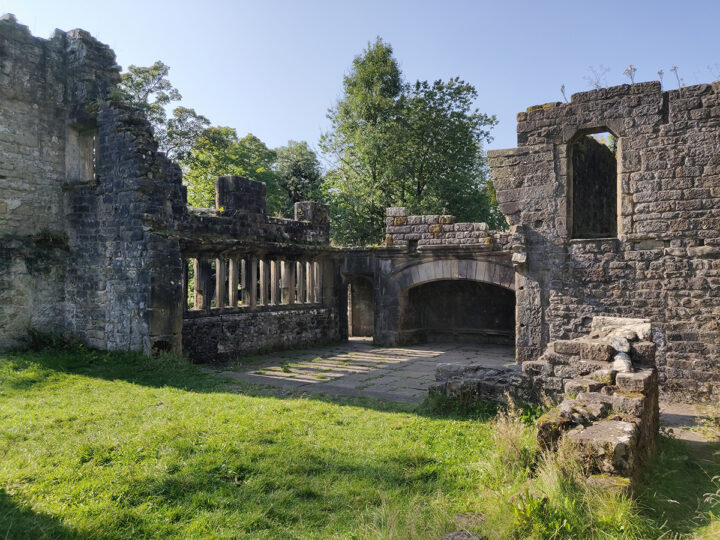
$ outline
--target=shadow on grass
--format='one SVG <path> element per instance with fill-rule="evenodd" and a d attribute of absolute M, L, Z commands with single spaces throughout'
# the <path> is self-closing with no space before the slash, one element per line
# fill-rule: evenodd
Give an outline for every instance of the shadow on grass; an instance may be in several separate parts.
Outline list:
<path fill-rule="evenodd" d="M 28 508 L 19 505 L 4 491 L 0 488 L 0 538 L 11 540 L 16 539 L 79 539 L 84 537 L 64 525 L 57 519 L 47 515 L 37 513 Z"/>
<path fill-rule="evenodd" d="M 404 412 L 432 418 L 447 418 L 486 421 L 494 417 L 498 410 L 497 406 L 489 402 L 466 404 L 442 398 L 427 399 L 421 403 L 409 403 L 359 396 L 341 396 L 316 392 L 307 392 L 300 389 L 247 382 L 207 372 L 202 365 L 193 364 L 186 359 L 175 355 L 162 355 L 155 357 L 147 357 L 137 352 L 103 351 L 78 346 L 58 349 L 44 349 L 37 351 L 17 351 L 0 356 L 0 387 L 23 391 L 51 381 L 60 373 L 72 374 L 112 381 L 123 381 L 143 386 L 156 388 L 169 387 L 197 393 L 222 393 L 281 399 L 309 399 L 371 409 L 386 412 Z"/>
<path fill-rule="evenodd" d="M 720 483 L 717 477 L 720 473 L 720 442 L 686 442 L 661 434 L 658 439 L 657 451 L 640 480 L 637 499 L 643 513 L 658 523 L 666 523 L 666 527 L 675 533 L 688 534 L 709 523 L 720 507 L 718 500 L 707 496 L 720 493 Z"/>

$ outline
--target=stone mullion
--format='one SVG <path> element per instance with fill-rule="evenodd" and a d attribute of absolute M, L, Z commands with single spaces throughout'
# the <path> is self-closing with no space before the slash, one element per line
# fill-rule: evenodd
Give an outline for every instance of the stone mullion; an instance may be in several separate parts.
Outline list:
<path fill-rule="evenodd" d="M 209 284 L 211 272 L 211 266 L 209 261 L 200 259 L 196 259 L 194 268 L 195 272 L 195 309 L 205 309 L 209 308 L 210 301 L 209 297 Z"/>
<path fill-rule="evenodd" d="M 245 271 L 244 275 L 245 279 L 244 286 L 244 293 L 243 297 L 247 299 L 247 307 L 254 308 L 257 304 L 257 258 L 254 256 L 249 256 L 245 261 Z"/>
<path fill-rule="evenodd" d="M 238 287 L 240 275 L 240 267 L 238 257 L 231 257 L 229 260 L 229 297 L 228 302 L 231 307 L 236 307 L 238 304 Z"/>
<path fill-rule="evenodd" d="M 270 261 L 266 258 L 260 259 L 260 271 L 259 275 L 260 285 L 260 297 L 259 301 L 261 305 L 268 305 L 270 302 L 269 286 L 270 284 Z"/>
<path fill-rule="evenodd" d="M 305 292 L 306 294 L 305 281 L 305 261 L 300 261 L 296 263 L 296 271 L 297 293 L 297 303 L 305 303 L 306 299 Z"/>
<path fill-rule="evenodd" d="M 280 284 L 280 261 L 276 259 L 270 260 L 270 300 L 273 305 L 278 305 L 281 303 Z"/>
<path fill-rule="evenodd" d="M 227 293 L 226 284 L 226 279 L 227 275 L 226 268 L 226 261 L 220 258 L 215 259 L 216 265 L 216 285 L 215 289 L 216 305 L 217 308 L 221 308 L 226 306 Z"/>

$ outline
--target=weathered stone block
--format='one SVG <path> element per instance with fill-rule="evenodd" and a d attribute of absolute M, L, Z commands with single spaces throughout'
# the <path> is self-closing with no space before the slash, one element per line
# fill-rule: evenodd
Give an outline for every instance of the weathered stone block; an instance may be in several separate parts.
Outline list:
<path fill-rule="evenodd" d="M 574 396 L 584 392 L 595 392 L 600 390 L 605 384 L 592 379 L 573 379 L 565 382 L 564 390 L 566 395 L 570 395 Z"/>
<path fill-rule="evenodd" d="M 582 348 L 581 343 L 577 341 L 567 340 L 558 340 L 551 343 L 549 349 L 551 346 L 555 353 L 566 355 L 580 355 Z"/>
<path fill-rule="evenodd" d="M 610 362 L 616 352 L 610 344 L 606 343 L 591 341 L 581 341 L 580 356 L 581 360 L 596 362 Z"/>
<path fill-rule="evenodd" d="M 632 344 L 630 355 L 633 363 L 642 366 L 655 366 L 656 346 L 653 342 L 645 341 L 640 341 Z"/>
<path fill-rule="evenodd" d="M 616 384 L 619 390 L 625 392 L 646 394 L 657 385 L 657 375 L 654 369 L 646 369 L 644 370 L 632 373 L 618 373 L 616 379 Z"/>
<path fill-rule="evenodd" d="M 523 362 L 522 366 L 522 370 L 524 374 L 531 376 L 551 376 L 553 372 L 553 366 L 547 362 L 538 360 L 536 361 L 529 361 Z"/>
<path fill-rule="evenodd" d="M 636 467 L 638 436 L 638 430 L 634 423 L 608 420 L 597 422 L 585 428 L 580 427 L 568 432 L 567 436 L 580 451 L 585 465 L 589 473 L 601 473 L 617 475 L 628 477 L 632 475 Z"/>
<path fill-rule="evenodd" d="M 551 449 L 555 447 L 562 434 L 573 426 L 573 424 L 569 416 L 561 412 L 557 409 L 553 409 L 543 415 L 538 419 L 536 424 L 538 445 L 543 449 Z"/>

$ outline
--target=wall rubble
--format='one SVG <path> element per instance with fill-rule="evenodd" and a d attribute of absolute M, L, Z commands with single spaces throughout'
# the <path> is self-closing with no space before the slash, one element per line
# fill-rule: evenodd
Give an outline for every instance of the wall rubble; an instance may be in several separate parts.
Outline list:
<path fill-rule="evenodd" d="M 541 449 L 554 449 L 563 436 L 580 451 L 588 475 L 609 475 L 616 478 L 615 485 L 627 486 L 636 477 L 653 450 L 659 426 L 659 393 L 654 344 L 651 340 L 652 326 L 648 320 L 604 317 L 594 317 L 589 335 L 569 340 L 552 341 L 539 360 L 505 368 L 491 368 L 481 365 L 439 364 L 436 373 L 436 382 L 429 389 L 430 395 L 439 395 L 469 403 L 485 400 L 506 403 L 510 400 L 528 403 L 550 402 L 557 405 L 537 420 L 537 438 Z"/>

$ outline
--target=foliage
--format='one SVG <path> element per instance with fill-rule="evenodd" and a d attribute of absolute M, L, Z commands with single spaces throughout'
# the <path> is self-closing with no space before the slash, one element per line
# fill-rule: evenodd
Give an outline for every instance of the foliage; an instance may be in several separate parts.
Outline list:
<path fill-rule="evenodd" d="M 287 146 L 281 147 L 275 150 L 277 158 L 274 167 L 280 187 L 284 190 L 287 201 L 286 215 L 292 215 L 292 206 L 295 202 L 306 201 L 321 201 L 321 194 L 322 172 L 316 154 L 311 150 L 306 142 L 290 141 Z"/>
<path fill-rule="evenodd" d="M 198 207 L 215 207 L 215 178 L 224 175 L 234 175 L 245 176 L 265 183 L 267 192 L 267 210 L 269 214 L 280 212 L 286 207 L 285 196 L 280 187 L 276 174 L 273 169 L 277 154 L 251 133 L 239 140 L 236 129 L 219 126 L 206 129 L 199 137 L 182 163 L 186 170 L 184 180 L 188 187 L 188 201 L 190 205 Z"/>
<path fill-rule="evenodd" d="M 169 66 L 158 60 L 152 66 L 146 67 L 130 65 L 122 77 L 118 97 L 127 101 L 145 112 L 146 117 L 153 127 L 155 136 L 161 150 L 173 161 L 182 161 L 199 135 L 210 123 L 207 118 L 196 113 L 194 109 L 180 106 L 175 108 L 170 119 L 167 118 L 166 108 L 171 103 L 182 99 L 181 94 L 168 79 Z"/>
<path fill-rule="evenodd" d="M 352 70 L 344 79 L 344 96 L 328 114 L 333 128 L 321 138 L 321 148 L 334 164 L 325 181 L 325 195 L 330 200 L 334 241 L 343 244 L 365 244 L 378 242 L 382 235 L 386 206 L 407 206 L 412 213 L 451 213 L 461 220 L 476 221 L 493 221 L 487 189 L 487 169 L 482 145 L 490 139 L 489 129 L 496 123 L 495 118 L 481 113 L 472 106 L 478 94 L 473 86 L 457 78 L 444 81 L 407 83 L 403 79 L 391 46 L 379 39 L 353 60 Z"/>

